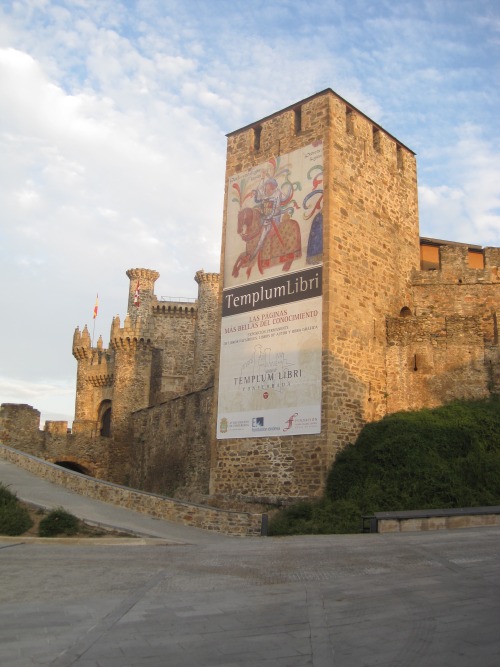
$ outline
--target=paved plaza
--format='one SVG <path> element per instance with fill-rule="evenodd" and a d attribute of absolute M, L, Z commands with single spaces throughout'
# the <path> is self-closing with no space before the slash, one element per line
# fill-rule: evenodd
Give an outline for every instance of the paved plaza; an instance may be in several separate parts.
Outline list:
<path fill-rule="evenodd" d="M 0 664 L 4 667 L 39 665 L 91 667 L 302 667 L 308 665 L 315 667 L 498 667 L 500 663 L 500 527 L 421 533 L 275 538 L 231 538 L 175 525 L 83 498 L 35 478 L 0 459 L 0 481 L 10 484 L 21 498 L 49 506 L 72 503 L 71 511 L 92 520 L 154 537 L 148 540 L 103 540 L 97 544 L 81 540 L 70 543 L 27 541 L 22 538 L 0 538 Z"/>

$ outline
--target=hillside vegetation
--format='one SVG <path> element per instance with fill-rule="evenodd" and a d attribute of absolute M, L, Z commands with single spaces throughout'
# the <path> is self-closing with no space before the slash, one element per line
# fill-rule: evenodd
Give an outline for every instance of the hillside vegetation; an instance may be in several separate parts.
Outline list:
<path fill-rule="evenodd" d="M 278 513 L 270 522 L 270 533 L 274 535 L 315 533 L 336 533 L 359 532 L 361 528 L 361 517 L 377 511 L 384 511 L 500 505 L 500 400 L 496 398 L 484 401 L 456 402 L 439 408 L 392 414 L 379 421 L 365 426 L 356 443 L 343 450 L 337 457 L 328 477 L 324 498 L 316 503 L 301 502 Z"/>

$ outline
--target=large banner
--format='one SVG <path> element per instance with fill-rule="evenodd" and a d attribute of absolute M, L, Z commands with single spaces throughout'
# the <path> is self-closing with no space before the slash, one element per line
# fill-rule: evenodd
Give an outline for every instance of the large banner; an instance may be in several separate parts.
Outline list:
<path fill-rule="evenodd" d="M 323 159 L 322 146 L 319 142 L 286 155 L 282 155 L 230 179 L 227 211 L 219 383 L 217 437 L 221 439 L 317 433 L 321 432 L 322 286 L 322 241 Z"/>

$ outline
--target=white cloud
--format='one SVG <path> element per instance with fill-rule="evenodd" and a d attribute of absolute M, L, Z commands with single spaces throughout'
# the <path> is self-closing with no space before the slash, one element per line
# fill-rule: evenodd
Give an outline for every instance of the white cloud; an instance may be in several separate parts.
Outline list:
<path fill-rule="evenodd" d="M 419 189 L 420 202 L 421 234 L 467 242 L 472 244 L 500 246 L 500 146 L 493 145 L 483 137 L 481 129 L 473 125 L 457 128 L 457 142 L 446 149 L 448 168 L 441 176 L 447 176 L 452 186 L 443 184 L 434 186 L 422 184 Z"/>
<path fill-rule="evenodd" d="M 36 409 L 41 405 L 45 406 L 40 416 L 42 424 L 47 419 L 67 421 L 71 423 L 73 419 L 73 413 L 67 409 L 74 403 L 74 383 L 59 382 L 59 383 L 40 381 L 42 382 L 23 381 L 6 377 L 0 376 L 0 403 L 17 403 L 30 405 Z"/>

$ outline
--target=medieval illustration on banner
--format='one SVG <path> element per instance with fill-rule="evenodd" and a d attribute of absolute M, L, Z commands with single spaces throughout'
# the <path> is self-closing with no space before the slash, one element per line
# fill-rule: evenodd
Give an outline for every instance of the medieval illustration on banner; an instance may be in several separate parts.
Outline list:
<path fill-rule="evenodd" d="M 323 155 L 321 141 L 301 149 L 274 158 L 244 173 L 232 176 L 229 182 L 226 229 L 217 434 L 218 439 L 319 433 L 321 429 L 321 368 L 322 346 Z"/>
<path fill-rule="evenodd" d="M 321 141 L 304 149 L 277 157 L 242 174 L 232 176 L 229 180 L 227 211 L 227 223 L 225 247 L 224 288 L 270 277 L 289 270 L 295 271 L 308 265 L 322 263 L 322 246 L 323 154 Z"/>

